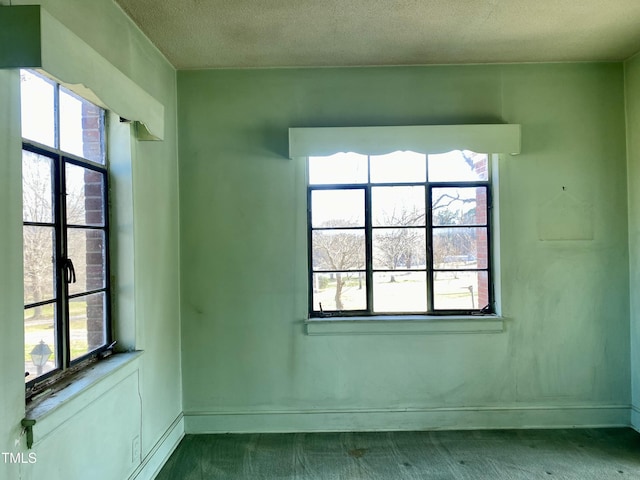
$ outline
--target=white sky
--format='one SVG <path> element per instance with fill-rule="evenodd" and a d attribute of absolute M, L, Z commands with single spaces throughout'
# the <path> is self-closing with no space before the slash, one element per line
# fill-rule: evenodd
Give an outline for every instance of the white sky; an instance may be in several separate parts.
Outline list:
<path fill-rule="evenodd" d="M 21 81 L 21 110 L 22 116 L 21 125 L 23 138 L 31 140 L 55 148 L 55 130 L 54 93 L 55 85 L 28 71 L 22 70 L 23 81 Z M 79 99 L 67 93 L 61 89 L 59 98 L 60 112 L 60 150 L 82 157 L 84 153 L 83 148 L 82 103 Z M 78 194 L 84 189 L 84 169 L 77 167 L 66 169 L 67 176 L 66 180 L 69 193 Z M 30 162 L 24 164 L 22 168 L 30 168 Z M 32 168 L 42 168 L 35 163 Z"/>
<path fill-rule="evenodd" d="M 371 182 L 425 182 L 428 165 L 429 181 L 454 181 L 459 182 L 485 180 L 487 175 L 481 178 L 467 163 L 461 151 L 457 150 L 451 152 L 427 155 L 408 151 L 400 151 L 378 156 L 371 156 Z M 313 190 L 312 195 L 312 226 L 318 227 L 331 220 L 343 220 L 354 226 L 364 226 L 364 190 Z M 368 167 L 367 156 L 351 152 L 337 154 L 325 157 L 309 157 L 308 162 L 309 184 L 314 185 L 331 184 L 366 183 L 368 179 Z M 424 212 L 425 208 L 424 202 L 425 196 L 424 187 L 374 187 L 372 189 L 372 214 L 374 226 L 387 224 L 387 220 L 398 214 L 404 209 L 410 211 Z M 475 198 L 475 187 L 467 189 L 439 189 L 433 194 L 443 194 L 458 195 L 462 198 Z M 455 210 L 472 208 L 474 205 L 457 202 L 450 207 Z M 476 161 L 487 158 L 487 155 L 464 152 Z"/>
<path fill-rule="evenodd" d="M 22 137 L 55 148 L 55 139 L 54 84 L 48 82 L 42 78 L 22 69 L 23 80 L 21 84 Z M 79 156 L 83 156 L 82 102 L 78 99 L 61 89 L 59 101 L 60 107 L 60 150 Z"/>

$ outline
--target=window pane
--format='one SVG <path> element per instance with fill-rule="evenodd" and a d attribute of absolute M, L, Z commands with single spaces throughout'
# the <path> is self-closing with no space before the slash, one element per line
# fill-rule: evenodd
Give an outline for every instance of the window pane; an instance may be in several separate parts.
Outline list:
<path fill-rule="evenodd" d="M 83 225 L 100 226 L 104 225 L 104 175 L 96 171 L 71 164 L 66 164 L 66 193 L 67 223 L 73 225 Z"/>
<path fill-rule="evenodd" d="M 337 184 L 366 183 L 368 179 L 368 175 L 367 156 L 354 153 L 339 153 L 331 156 L 321 157 L 309 157 L 309 184 Z"/>
<path fill-rule="evenodd" d="M 412 228 L 390 229 L 387 228 L 383 229 L 374 229 L 372 234 L 373 238 L 373 269 L 422 269 L 426 268 L 426 245 L 425 230 L 422 228 Z"/>
<path fill-rule="evenodd" d="M 70 329 L 70 357 L 72 361 L 106 344 L 105 315 L 106 311 L 105 304 L 105 294 L 102 292 L 95 294 L 71 299 L 69 303 Z"/>
<path fill-rule="evenodd" d="M 55 125 L 54 98 L 55 84 L 47 79 L 26 70 L 21 70 L 21 117 L 22 137 L 55 148 Z"/>
<path fill-rule="evenodd" d="M 425 225 L 425 190 L 423 186 L 403 186 L 399 187 L 372 187 L 372 221 L 374 226 L 414 226 Z"/>
<path fill-rule="evenodd" d="M 486 306 L 489 302 L 488 275 L 486 271 L 474 272 L 459 271 L 455 272 L 434 272 L 434 308 L 437 310 L 479 310 Z"/>
<path fill-rule="evenodd" d="M 373 284 L 374 312 L 379 313 L 402 313 L 425 312 L 427 309 L 427 297 L 426 272 L 375 272 L 373 275 Z"/>
<path fill-rule="evenodd" d="M 366 276 L 364 272 L 355 272 L 319 273 L 313 275 L 313 310 L 320 311 L 366 310 Z"/>
<path fill-rule="evenodd" d="M 56 294 L 55 289 L 55 231 L 53 227 L 31 226 L 23 226 L 24 300 L 25 305 L 55 298 Z"/>
<path fill-rule="evenodd" d="M 25 310 L 24 315 L 25 357 L 25 371 L 30 374 L 24 378 L 26 382 L 32 381 L 39 376 L 52 370 L 58 367 L 55 352 L 57 348 L 56 342 L 55 321 L 55 309 L 53 304 L 45 305 Z"/>
<path fill-rule="evenodd" d="M 106 262 L 105 247 L 105 233 L 101 230 L 68 229 L 67 233 L 68 249 L 68 256 L 73 262 L 76 275 L 76 283 L 69 284 L 69 293 L 72 295 L 98 289 L 105 287 L 105 268 Z"/>
<path fill-rule="evenodd" d="M 359 229 L 355 230 L 330 230 L 314 231 L 312 234 L 312 257 L 314 270 L 357 270 L 365 268 L 365 238 L 364 229 Z"/>
<path fill-rule="evenodd" d="M 348 190 L 315 190 L 311 192 L 311 205 L 312 227 L 355 227 L 364 226 L 364 190 L 358 189 L 352 189 Z"/>
<path fill-rule="evenodd" d="M 408 151 L 399 151 L 384 155 L 370 157 L 371 167 L 371 183 L 377 183 L 425 182 L 426 177 L 426 155 Z"/>
<path fill-rule="evenodd" d="M 37 154 L 23 149 L 22 154 L 22 173 L 23 195 L 23 221 L 28 222 L 40 222 L 53 223 L 53 208 L 52 183 L 52 160 L 48 157 Z"/>
<path fill-rule="evenodd" d="M 434 268 L 439 269 L 464 269 L 487 268 L 488 264 L 487 236 L 487 232 L 486 228 L 474 228 L 458 227 L 456 228 L 435 228 L 433 231 L 433 254 Z"/>
<path fill-rule="evenodd" d="M 104 164 L 103 131 L 103 110 L 90 102 L 79 97 L 61 87 L 59 99 L 60 105 L 60 149 L 71 154 L 99 163 Z"/>
<path fill-rule="evenodd" d="M 488 180 L 488 155 L 476 153 L 466 150 L 463 151 L 458 150 L 440 154 L 436 154 L 428 155 L 428 177 L 430 182 L 467 181 L 481 181 Z"/>
<path fill-rule="evenodd" d="M 467 187 L 465 188 L 432 188 L 432 204 L 433 224 L 436 226 L 455 225 L 486 225 L 487 221 L 487 187 Z"/>

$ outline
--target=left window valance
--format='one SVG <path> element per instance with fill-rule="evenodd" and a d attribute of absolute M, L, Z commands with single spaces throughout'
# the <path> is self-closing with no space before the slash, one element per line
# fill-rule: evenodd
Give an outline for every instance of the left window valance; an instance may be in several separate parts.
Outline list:
<path fill-rule="evenodd" d="M 39 5 L 0 7 L 0 68 L 32 68 L 39 69 L 54 77 L 62 85 L 96 104 L 114 112 L 122 117 L 136 122 L 138 140 L 162 140 L 164 136 L 164 106 Z"/>

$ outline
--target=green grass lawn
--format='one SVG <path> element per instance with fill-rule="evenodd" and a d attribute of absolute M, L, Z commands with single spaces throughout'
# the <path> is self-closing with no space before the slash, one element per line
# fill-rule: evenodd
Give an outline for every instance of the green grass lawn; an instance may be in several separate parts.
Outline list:
<path fill-rule="evenodd" d="M 36 320 L 53 319 L 54 309 L 54 304 L 48 304 L 41 307 L 41 313 L 38 319 L 33 319 L 33 314 L 34 308 L 28 309 L 24 311 L 25 328 L 29 328 L 27 324 L 29 320 Z M 86 314 L 86 301 L 77 301 L 75 302 L 70 302 L 69 307 L 69 312 L 71 317 L 75 316 L 84 315 Z"/>

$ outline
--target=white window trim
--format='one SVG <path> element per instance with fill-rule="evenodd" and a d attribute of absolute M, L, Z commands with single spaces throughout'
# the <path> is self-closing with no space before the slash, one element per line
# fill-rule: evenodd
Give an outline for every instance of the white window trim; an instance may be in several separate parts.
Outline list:
<path fill-rule="evenodd" d="M 24 68 L 37 69 L 56 79 L 61 85 L 95 104 L 134 122 L 138 140 L 163 140 L 165 132 L 164 105 L 154 98 L 101 55 L 40 5 L 19 5 L 0 8 L 0 43 L 10 44 L 12 48 L 0 50 L 0 68 Z"/>
<path fill-rule="evenodd" d="M 312 318 L 305 321 L 305 327 L 307 335 L 314 336 L 349 335 L 405 335 L 428 334 L 483 334 L 502 333 L 504 329 L 504 318 L 497 315 L 459 316 L 439 316 L 420 315 L 416 316 L 382 316 L 348 317 Z"/>

